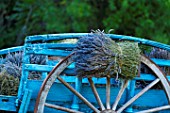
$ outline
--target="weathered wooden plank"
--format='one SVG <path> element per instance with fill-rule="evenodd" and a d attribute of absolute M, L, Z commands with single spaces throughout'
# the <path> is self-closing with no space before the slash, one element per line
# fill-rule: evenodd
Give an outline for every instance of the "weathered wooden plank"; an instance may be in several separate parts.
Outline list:
<path fill-rule="evenodd" d="M 68 43 L 70 44 L 66 43 L 39 43 L 37 44 L 31 44 L 24 46 L 27 48 L 33 49 L 34 48 L 40 48 L 49 49 L 53 48 L 58 49 L 56 48 L 65 49 L 69 49 L 67 48 L 72 49 L 76 47 L 76 44 L 74 44 Z"/>
<path fill-rule="evenodd" d="M 36 71 L 45 72 L 49 72 L 55 67 L 53 66 L 44 65 L 32 64 L 25 64 L 25 70 L 30 71 Z"/>
<path fill-rule="evenodd" d="M 139 78 L 138 76 L 133 79 L 137 80 L 140 80 L 151 81 L 155 79 L 156 77 L 154 75 L 150 74 L 146 74 L 142 73 L 142 75 L 141 73 Z M 167 78 L 170 82 L 170 75 L 167 75 Z"/>
<path fill-rule="evenodd" d="M 18 47 L 14 47 L 3 49 L 0 50 L 0 55 L 7 54 L 11 52 L 15 52 L 22 51 L 24 47 L 25 46 L 16 46 Z"/>
<path fill-rule="evenodd" d="M 61 76 L 66 82 L 71 83 L 75 83 L 76 77 L 77 76 Z M 107 79 L 103 78 L 98 79 L 100 78 L 94 78 L 92 79 L 95 85 L 96 84 L 102 84 L 100 85 L 105 84 L 106 84 L 106 80 Z M 82 81 L 82 83 L 87 84 L 89 83 L 87 78 L 83 78 Z M 31 83 L 30 84 L 33 82 L 37 82 L 35 81 L 39 82 L 40 81 L 34 80 L 29 80 L 27 81 Z M 115 84 L 114 79 L 111 79 L 111 84 Z M 60 83 L 56 78 L 55 84 L 56 83 Z M 29 84 L 28 84 L 28 85 L 29 85 Z"/>
<path fill-rule="evenodd" d="M 45 49 L 41 48 L 37 49 L 34 50 L 34 48 L 26 51 L 24 52 L 27 54 L 33 54 L 46 55 L 60 56 L 64 56 L 62 57 L 67 56 L 73 52 L 69 51 L 62 50 L 50 49 Z"/>
<path fill-rule="evenodd" d="M 62 34 L 52 34 L 42 35 L 38 35 L 30 36 L 26 37 L 26 42 L 41 41 L 45 41 L 43 42 L 47 41 L 56 40 L 66 39 L 79 38 L 80 37 L 90 35 L 87 33 L 64 33 Z"/>
<path fill-rule="evenodd" d="M 16 96 L 12 96 L 0 95 L 0 110 L 11 111 L 17 111 L 16 105 L 15 101 L 16 102 L 17 97 Z"/>
<path fill-rule="evenodd" d="M 32 91 L 28 89 L 25 89 L 23 98 L 21 104 L 20 108 L 18 113 L 27 113 L 28 107 L 29 106 L 32 93 Z"/>
<path fill-rule="evenodd" d="M 161 59 L 151 58 L 151 60 L 155 62 L 157 65 L 162 66 L 170 66 L 170 60 L 165 59 Z"/>
<path fill-rule="evenodd" d="M 23 96 L 24 92 L 24 91 L 26 88 L 25 82 L 26 83 L 27 83 L 27 79 L 28 79 L 29 72 L 25 70 L 25 66 L 23 65 L 22 65 L 22 70 L 21 75 L 22 75 L 20 79 L 20 82 L 18 90 L 18 96 L 17 94 L 18 100 L 21 100 Z M 23 64 L 25 63 L 29 63 L 30 62 L 30 58 L 27 54 L 26 56 L 24 52 L 24 56 L 22 60 L 23 62 Z M 18 104 L 20 103 L 18 102 L 17 102 Z"/>
<path fill-rule="evenodd" d="M 151 46 L 154 47 L 156 47 L 170 51 L 170 46 L 165 44 L 150 40 L 142 38 L 129 36 L 119 35 L 112 34 L 108 34 L 109 37 L 113 39 L 122 40 L 126 40 L 138 42 L 138 43 Z"/>
<path fill-rule="evenodd" d="M 141 73 L 139 77 L 137 76 L 133 79 L 138 80 L 142 80 L 151 81 L 157 78 L 154 76 L 155 75 L 149 74 Z"/>
<path fill-rule="evenodd" d="M 25 64 L 25 70 L 30 71 L 34 71 L 45 72 L 49 72 L 55 67 L 53 66 L 44 65 L 32 64 Z M 75 71 L 74 67 L 73 69 L 74 65 L 75 64 L 71 64 L 71 65 L 67 67 L 64 71 L 65 74 L 74 75 L 76 74 Z"/>
<path fill-rule="evenodd" d="M 80 37 L 89 35 L 89 33 L 67 33 L 63 34 L 56 34 L 40 35 L 30 36 L 26 37 L 26 41 L 24 42 L 28 43 L 26 42 L 38 41 L 42 41 L 46 42 L 44 41 L 55 40 L 65 39 L 76 38 L 80 38 Z M 141 38 L 129 36 L 120 35 L 112 34 L 108 34 L 106 35 L 115 40 L 128 40 L 137 42 L 141 44 L 149 45 L 150 46 L 156 47 L 170 51 L 170 46 L 165 44 L 154 41 L 149 40 Z"/>

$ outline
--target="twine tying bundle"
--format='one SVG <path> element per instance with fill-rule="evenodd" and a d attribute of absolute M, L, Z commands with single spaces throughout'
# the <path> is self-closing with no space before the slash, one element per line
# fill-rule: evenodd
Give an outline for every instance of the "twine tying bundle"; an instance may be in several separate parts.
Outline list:
<path fill-rule="evenodd" d="M 141 52 L 138 46 L 138 43 L 125 41 L 126 42 L 121 42 L 117 44 L 121 47 L 122 51 L 123 56 L 122 54 L 121 64 L 122 62 L 121 69 L 121 73 L 120 73 L 122 78 L 131 79 L 132 79 L 137 75 L 139 63 L 140 63 L 140 52 Z"/>
<path fill-rule="evenodd" d="M 75 52 L 76 53 L 74 57 L 76 70 L 78 76 L 83 77 L 108 77 L 132 79 L 137 73 L 138 67 L 140 60 L 140 51 L 138 47 L 138 44 L 133 42 L 121 42 L 117 43 L 105 35 L 105 33 L 100 31 L 94 31 L 96 32 L 92 33 L 85 37 L 80 38 L 80 39 L 77 44 L 77 46 Z"/>

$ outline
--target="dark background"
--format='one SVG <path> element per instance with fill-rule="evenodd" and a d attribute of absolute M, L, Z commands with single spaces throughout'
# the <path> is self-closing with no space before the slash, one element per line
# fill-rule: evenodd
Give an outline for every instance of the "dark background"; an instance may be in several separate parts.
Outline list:
<path fill-rule="evenodd" d="M 111 33 L 124 35 L 128 35 L 132 36 L 141 37 L 153 40 L 167 44 L 170 44 L 170 0 L 0 0 L 0 48 L 5 48 L 13 46 L 23 45 L 24 39 L 27 35 L 59 33 L 76 32 L 88 32 L 92 29 L 96 30 L 97 29 L 105 30 L 107 33 L 110 29 L 114 29 Z"/>

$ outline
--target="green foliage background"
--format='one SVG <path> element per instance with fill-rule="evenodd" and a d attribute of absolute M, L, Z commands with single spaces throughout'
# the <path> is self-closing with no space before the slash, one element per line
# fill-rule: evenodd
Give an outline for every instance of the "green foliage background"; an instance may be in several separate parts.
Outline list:
<path fill-rule="evenodd" d="M 56 33 L 79 32 L 90 32 L 91 29 L 103 29 L 107 32 L 110 28 L 115 30 L 111 33 L 134 36 L 138 37 L 142 37 L 153 40 L 168 44 L 170 44 L 170 0 L 1 0 L 0 3 L 0 48 L 3 48 L 13 46 L 22 45 L 24 40 L 25 36 L 29 35 L 42 34 Z"/>

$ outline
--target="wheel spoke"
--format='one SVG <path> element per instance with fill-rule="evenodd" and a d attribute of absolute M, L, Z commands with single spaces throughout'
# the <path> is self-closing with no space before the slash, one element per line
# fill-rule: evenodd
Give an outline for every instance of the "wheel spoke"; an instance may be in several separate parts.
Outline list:
<path fill-rule="evenodd" d="M 121 88 L 118 94 L 114 103 L 112 107 L 112 110 L 116 110 L 117 104 L 118 106 L 118 103 L 120 100 L 122 96 L 124 91 L 126 88 L 128 84 L 128 80 L 126 80 L 122 82 Z"/>
<path fill-rule="evenodd" d="M 68 56 L 56 65 L 53 69 L 48 75 L 44 81 L 43 81 L 42 85 L 38 94 L 38 96 L 36 100 L 34 111 L 34 113 L 43 113 L 44 107 L 44 106 L 48 92 L 49 92 L 50 88 L 56 79 L 58 75 L 59 76 L 62 71 L 73 62 L 71 57 L 74 53 Z"/>
<path fill-rule="evenodd" d="M 166 93 L 169 104 L 170 104 L 170 84 L 167 82 L 169 82 L 165 76 L 167 76 L 161 71 L 160 67 L 159 67 L 153 62 L 144 56 L 141 56 L 141 61 L 151 69 L 156 75 L 160 80 L 162 84 L 164 87 L 165 93 Z"/>
<path fill-rule="evenodd" d="M 106 91 L 106 108 L 109 109 L 110 109 L 110 77 L 107 77 Z"/>
<path fill-rule="evenodd" d="M 161 80 L 158 78 L 156 79 L 142 90 L 136 95 L 127 102 L 120 108 L 118 109 L 117 113 L 121 113 L 122 111 L 136 100 L 147 91 Z"/>
<path fill-rule="evenodd" d="M 150 109 L 137 112 L 135 113 L 149 113 L 158 111 L 170 109 L 170 105 L 165 105 L 167 106 L 163 106 Z"/>
<path fill-rule="evenodd" d="M 71 86 L 61 78 L 59 77 L 56 78 L 62 83 L 71 91 L 77 96 L 87 105 L 93 110 L 97 113 L 100 113 L 100 111 L 96 108 L 86 99 L 78 92 Z"/>
<path fill-rule="evenodd" d="M 60 106 L 47 103 L 45 103 L 45 106 L 59 110 L 64 111 L 71 113 L 84 113 L 76 110 L 74 110 L 64 107 Z"/>
<path fill-rule="evenodd" d="M 100 98 L 95 86 L 93 82 L 92 78 L 88 78 L 88 80 L 90 84 L 95 97 L 99 105 L 101 110 L 105 110 L 105 108 Z"/>

